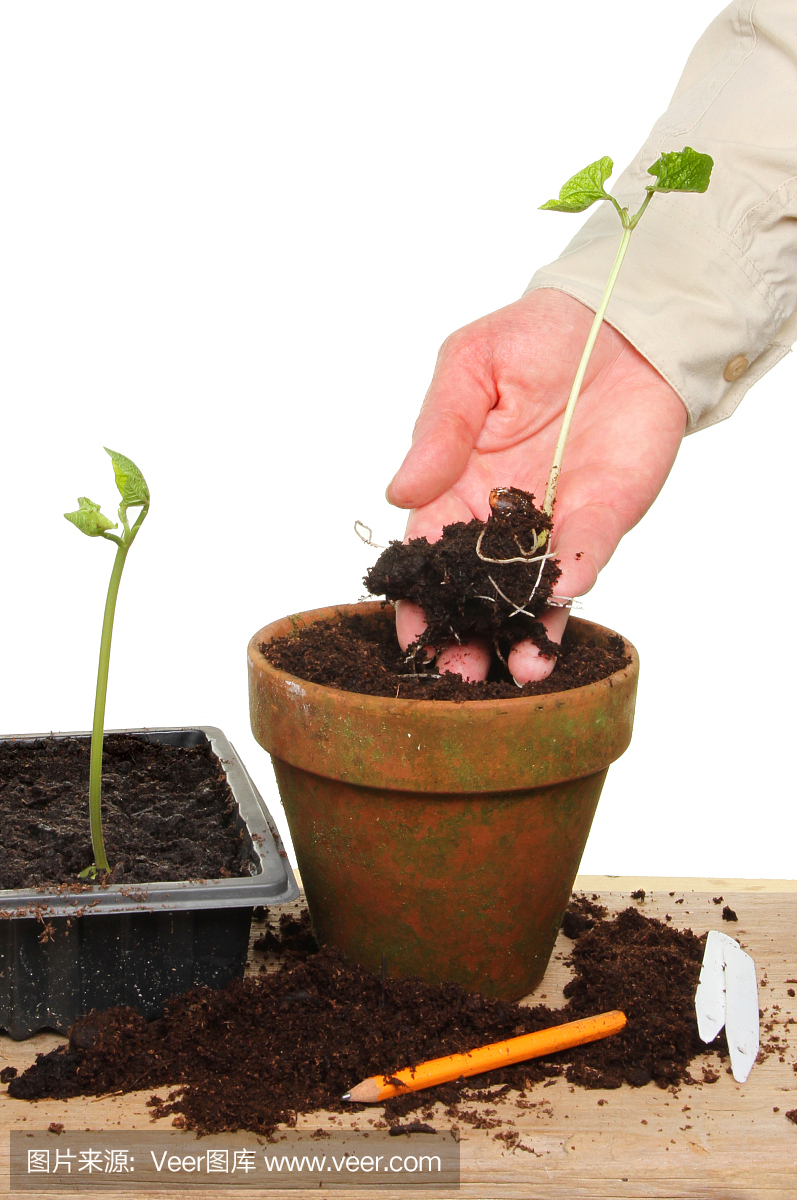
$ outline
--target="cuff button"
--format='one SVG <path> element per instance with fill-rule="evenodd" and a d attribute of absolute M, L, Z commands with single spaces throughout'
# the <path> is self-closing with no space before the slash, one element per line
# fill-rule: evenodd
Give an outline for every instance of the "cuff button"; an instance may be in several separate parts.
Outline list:
<path fill-rule="evenodd" d="M 724 370 L 724 377 L 727 382 L 733 382 L 742 376 L 749 366 L 749 360 L 743 355 L 737 355 L 728 362 Z"/>

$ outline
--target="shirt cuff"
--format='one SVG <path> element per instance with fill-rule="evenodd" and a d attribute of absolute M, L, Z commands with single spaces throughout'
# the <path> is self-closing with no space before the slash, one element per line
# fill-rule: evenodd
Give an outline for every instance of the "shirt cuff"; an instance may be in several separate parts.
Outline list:
<path fill-rule="evenodd" d="M 700 197 L 656 195 L 632 238 L 605 317 L 657 370 L 682 399 L 688 414 L 687 432 L 694 432 L 730 417 L 748 389 L 787 353 L 797 334 L 797 314 L 787 314 L 758 269 L 731 238 L 692 215 L 688 206 Z M 614 208 L 605 201 L 556 261 L 537 271 L 525 292 L 548 287 L 563 291 L 596 311 L 623 235 Z M 621 204 L 634 203 L 635 197 L 617 197 Z M 727 380 L 725 372 L 734 375 L 733 362 L 738 378 Z"/>

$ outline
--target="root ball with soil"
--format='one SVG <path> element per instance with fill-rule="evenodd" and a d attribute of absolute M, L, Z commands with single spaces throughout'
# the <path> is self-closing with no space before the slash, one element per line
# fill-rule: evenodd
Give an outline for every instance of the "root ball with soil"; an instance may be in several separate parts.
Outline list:
<path fill-rule="evenodd" d="M 482 636 L 489 639 L 503 658 L 513 643 L 529 637 L 549 656 L 559 649 L 549 640 L 539 618 L 551 599 L 561 571 L 548 545 L 553 520 L 534 505 L 534 495 L 515 488 L 494 488 L 490 495 L 490 514 L 487 521 L 458 522 L 444 527 L 440 540 L 430 544 L 423 538 L 412 539 L 406 544 L 393 540 L 364 578 L 367 591 L 394 601 L 401 599 L 413 601 L 425 611 L 428 629 L 408 651 L 411 657 L 422 656 L 426 645 L 439 650 L 450 642 Z"/>

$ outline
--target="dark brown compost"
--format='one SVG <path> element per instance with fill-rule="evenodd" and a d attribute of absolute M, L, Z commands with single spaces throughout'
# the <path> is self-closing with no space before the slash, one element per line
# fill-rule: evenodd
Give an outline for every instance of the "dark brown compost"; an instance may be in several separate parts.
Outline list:
<path fill-rule="evenodd" d="M 403 699 L 429 699 L 462 701 L 522 697 L 570 690 L 606 677 L 623 668 L 629 662 L 621 637 L 613 635 L 606 646 L 580 645 L 566 632 L 555 668 L 547 679 L 518 688 L 504 665 L 496 658 L 487 682 L 466 682 L 456 674 L 436 675 L 432 669 L 414 666 L 399 648 L 392 622 L 368 616 L 344 616 L 340 621 L 322 621 L 301 628 L 287 636 L 262 645 L 261 649 L 273 665 L 303 680 L 352 692 Z"/>
<path fill-rule="evenodd" d="M 248 856 L 234 824 L 234 799 L 220 762 L 209 746 L 179 748 L 127 735 L 107 735 L 104 744 L 102 798 L 103 830 L 113 883 L 193 880 L 248 875 Z M 89 739 L 43 739 L 0 742 L 0 818 L 3 830 L 0 852 L 0 888 L 27 888 L 50 884 L 76 884 L 79 872 L 93 863 L 89 826 Z"/>
<path fill-rule="evenodd" d="M 423 608 L 428 627 L 416 644 L 401 652 L 391 622 L 357 615 L 298 628 L 289 635 L 259 647 L 272 664 L 304 680 L 343 690 L 398 699 L 476 700 L 514 698 L 569 690 L 607 677 L 628 663 L 622 640 L 614 634 L 604 646 L 581 645 L 567 633 L 561 647 L 550 640 L 539 618 L 549 604 L 557 600 L 553 591 L 562 571 L 548 548 L 552 521 L 534 505 L 534 496 L 519 489 L 498 487 L 490 493 L 490 515 L 486 521 L 459 522 L 444 527 L 439 541 L 431 543 L 422 538 L 392 542 L 363 579 L 368 591 L 391 602 L 408 599 Z M 437 674 L 425 650 L 475 638 L 486 639 L 496 652 L 486 681 L 469 683 L 453 673 Z M 507 657 L 513 644 L 530 637 L 546 657 L 557 659 L 550 678 L 518 688 L 507 669 Z"/>
<path fill-rule="evenodd" d="M 234 982 L 222 991 L 194 989 L 170 1003 L 164 1016 L 147 1024 L 136 1012 L 122 1008 L 86 1018 L 74 1026 L 69 1045 L 37 1058 L 36 1064 L 10 1082 L 9 1093 L 24 1100 L 147 1089 L 173 1089 L 150 1100 L 154 1116 L 171 1116 L 175 1123 L 203 1132 L 244 1129 L 269 1135 L 279 1123 L 295 1124 L 296 1115 L 323 1109 L 347 1111 L 340 1096 L 360 1080 L 429 1059 L 608 1010 L 621 1009 L 629 1018 L 625 1030 L 609 1039 L 387 1102 L 384 1115 L 394 1124 L 409 1112 L 443 1101 L 454 1119 L 484 1086 L 523 1089 L 564 1073 L 573 1084 L 590 1088 L 617 1088 L 623 1084 L 671 1086 L 690 1079 L 690 1062 L 705 1050 L 697 1034 L 693 1000 L 705 941 L 688 930 L 681 932 L 630 907 L 610 921 L 581 903 L 574 910 L 593 923 L 572 943 L 573 978 L 565 990 L 566 1004 L 558 1010 L 507 1003 L 468 993 L 454 984 L 431 985 L 415 980 L 382 980 L 345 963 L 336 952 L 326 948 L 297 962 L 294 951 L 289 968 Z M 286 924 L 283 935 L 302 932 Z"/>

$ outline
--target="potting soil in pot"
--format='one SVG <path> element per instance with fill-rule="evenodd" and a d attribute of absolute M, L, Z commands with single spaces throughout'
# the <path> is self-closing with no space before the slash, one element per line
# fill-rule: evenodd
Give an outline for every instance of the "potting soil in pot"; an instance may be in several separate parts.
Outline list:
<path fill-rule="evenodd" d="M 526 1007 L 485 998 L 452 984 L 430 985 L 412 979 L 382 981 L 346 963 L 328 948 L 297 962 L 297 949 L 308 932 L 285 920 L 273 940 L 293 947 L 286 969 L 234 982 L 221 992 L 196 988 L 168 1004 L 165 1016 L 148 1023 L 131 1010 L 121 1008 L 77 1022 L 68 1045 L 50 1053 L 10 1083 L 9 1093 L 23 1100 L 171 1087 L 149 1102 L 155 1116 L 172 1116 L 176 1124 L 204 1132 L 244 1129 L 269 1135 L 279 1123 L 294 1124 L 296 1115 L 326 1108 L 341 1112 L 360 1107 L 341 1104 L 341 1095 L 360 1080 L 429 1059 L 612 1009 L 621 1009 L 629 1019 L 624 1030 L 611 1038 L 386 1102 L 384 1110 L 389 1125 L 418 1109 L 429 1120 L 431 1104 L 443 1101 L 450 1119 L 484 1125 L 484 1116 L 466 1108 L 474 1100 L 500 1098 L 564 1073 L 573 1085 L 591 1088 L 642 1086 L 652 1081 L 664 1088 L 691 1081 L 690 1062 L 706 1052 L 697 1034 L 694 999 L 705 939 L 628 909 L 609 921 L 594 903 L 582 897 L 570 910 L 578 936 L 572 951 L 573 979 L 566 985 L 564 1008 Z M 711 1048 L 725 1050 L 722 1034 Z M 701 1083 L 717 1077 L 703 1070 Z M 478 1089 L 495 1086 L 487 1098 Z"/>
<path fill-rule="evenodd" d="M 369 695 L 408 699 L 429 699 L 459 701 L 515 698 L 565 691 L 603 679 L 626 666 L 629 662 L 621 637 L 612 634 L 605 646 L 579 644 L 565 634 L 554 671 L 547 679 L 518 687 L 498 658 L 494 660 L 488 680 L 481 682 L 466 682 L 457 674 L 436 675 L 423 666 L 415 670 L 399 647 L 392 622 L 355 615 L 343 617 L 339 622 L 323 621 L 315 623 L 287 636 L 262 645 L 260 649 L 274 666 L 306 681 Z"/>
<path fill-rule="evenodd" d="M 102 804 L 104 837 L 114 883 L 194 880 L 248 875 L 248 854 L 234 822 L 234 799 L 221 764 L 208 745 L 184 749 L 128 735 L 107 735 L 104 746 Z M 77 874 L 93 862 L 88 815 L 90 739 L 45 739 L 0 742 L 0 820 L 4 829 L 0 857 L 0 889 L 16 889 L 51 884 L 78 884 Z"/>

